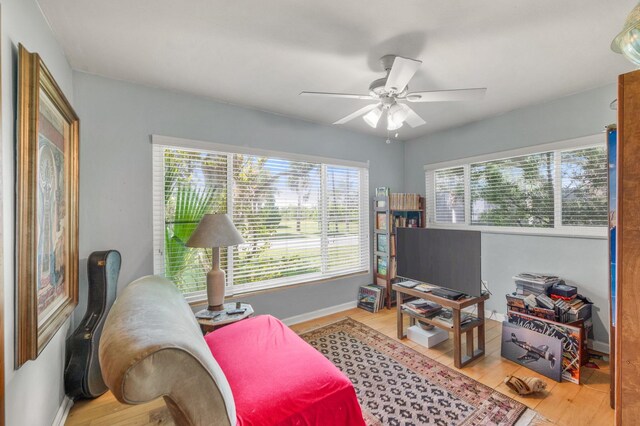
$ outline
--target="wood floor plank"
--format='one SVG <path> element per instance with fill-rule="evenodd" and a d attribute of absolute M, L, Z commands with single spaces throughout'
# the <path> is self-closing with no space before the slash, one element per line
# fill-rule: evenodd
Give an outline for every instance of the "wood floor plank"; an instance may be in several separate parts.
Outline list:
<path fill-rule="evenodd" d="M 556 385 L 545 400 L 541 401 L 536 408 L 537 412 L 546 417 L 557 421 L 571 406 L 571 403 L 580 390 L 580 386 L 569 382 L 561 382 Z"/>
<path fill-rule="evenodd" d="M 608 405 L 609 366 L 605 361 L 595 360 L 600 369 L 584 369 L 584 385 L 578 385 L 567 382 L 557 383 L 530 370 L 500 356 L 502 323 L 488 318 L 485 330 L 486 338 L 486 355 L 463 368 L 456 370 L 510 397 L 522 402 L 539 413 L 540 418 L 533 422 L 531 426 L 540 426 L 553 424 L 566 425 L 593 425 L 604 426 L 613 425 L 613 412 Z M 121 426 L 174 425 L 162 399 L 135 406 L 120 404 L 109 392 L 97 399 L 77 402 L 72 408 L 66 422 L 70 426 Z M 375 314 L 356 308 L 290 326 L 295 332 L 301 333 L 347 317 L 355 319 L 396 340 L 396 309 L 384 309 Z M 505 376 L 509 375 L 541 377 L 547 384 L 547 390 L 542 394 L 526 397 L 517 396 L 503 383 Z M 404 338 L 402 343 L 427 356 L 454 369 L 452 356 L 453 350 L 452 337 L 450 333 L 450 339 L 432 348 L 427 348 Z"/>
<path fill-rule="evenodd" d="M 614 420 L 615 412 L 610 406 L 609 394 L 607 393 L 590 422 L 591 425 L 614 425 Z"/>
<path fill-rule="evenodd" d="M 581 385 L 578 392 L 568 403 L 564 412 L 556 422 L 559 425 L 574 426 L 593 425 L 598 424 L 591 421 L 598 415 L 598 410 L 601 406 L 602 402 L 606 399 L 608 400 L 608 393 L 601 392 Z"/>

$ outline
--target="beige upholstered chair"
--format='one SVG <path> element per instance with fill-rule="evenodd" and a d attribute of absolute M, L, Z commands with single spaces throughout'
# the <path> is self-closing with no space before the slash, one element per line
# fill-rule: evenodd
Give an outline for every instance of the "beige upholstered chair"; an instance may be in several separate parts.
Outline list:
<path fill-rule="evenodd" d="M 147 276 L 133 282 L 120 294 L 108 315 L 100 342 L 99 354 L 102 372 L 105 382 L 118 400 L 128 404 L 139 404 L 163 397 L 177 425 L 236 425 L 235 406 L 229 383 L 207 346 L 194 315 L 182 295 L 170 281 L 156 276 Z"/>

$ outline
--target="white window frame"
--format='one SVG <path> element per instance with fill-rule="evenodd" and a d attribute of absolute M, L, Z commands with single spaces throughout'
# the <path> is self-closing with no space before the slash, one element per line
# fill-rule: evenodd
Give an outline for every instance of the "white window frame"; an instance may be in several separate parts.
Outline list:
<path fill-rule="evenodd" d="M 228 166 L 233 165 L 233 153 L 282 159 L 292 161 L 305 161 L 321 164 L 321 211 L 325 214 L 327 198 L 325 177 L 327 166 L 351 167 L 360 169 L 360 217 L 361 229 L 360 238 L 361 250 L 365 250 L 362 267 L 350 272 L 339 271 L 332 274 L 325 273 L 325 262 L 328 261 L 325 239 L 321 238 L 322 272 L 262 281 L 256 284 L 247 284 L 233 285 L 233 247 L 228 248 L 226 291 L 227 296 L 314 282 L 321 282 L 355 274 L 367 274 L 371 273 L 370 256 L 369 199 L 369 187 L 368 178 L 369 162 L 362 162 L 301 154 L 268 150 L 158 135 L 151 135 L 151 143 L 155 146 L 205 151 L 212 154 L 227 155 Z M 154 274 L 164 276 L 165 220 L 164 209 L 160 212 L 157 207 L 164 202 L 164 183 L 154 178 L 160 171 L 155 169 L 160 163 L 164 174 L 164 165 L 157 157 L 162 151 L 153 149 L 153 171 L 152 175 L 153 197 L 153 246 Z M 206 299 L 206 289 L 184 294 L 185 299 L 192 304 Z M 227 167 L 227 194 L 233 194 L 233 167 Z M 227 195 L 227 214 L 233 215 L 233 196 Z M 327 226 L 326 221 L 323 219 L 322 230 L 325 237 Z M 162 196 L 162 201 L 156 198 Z"/>
<path fill-rule="evenodd" d="M 596 134 L 583 137 L 489 154 L 424 165 L 427 203 L 427 226 L 431 228 L 476 230 L 486 233 L 540 235 L 607 239 L 607 226 L 592 227 L 578 226 L 563 226 L 561 221 L 562 217 L 562 199 L 561 170 L 561 152 L 596 147 L 606 147 L 606 142 L 604 134 Z M 554 151 L 554 228 L 534 228 L 495 226 L 471 225 L 470 167 L 471 164 L 549 152 Z M 435 222 L 435 188 L 434 171 L 461 166 L 464 168 L 465 214 L 465 221 L 456 224 Z"/>

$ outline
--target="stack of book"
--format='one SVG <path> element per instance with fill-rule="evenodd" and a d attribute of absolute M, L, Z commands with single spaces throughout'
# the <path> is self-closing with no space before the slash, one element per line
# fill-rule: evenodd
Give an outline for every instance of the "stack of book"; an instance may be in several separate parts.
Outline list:
<path fill-rule="evenodd" d="M 567 284 L 559 277 L 541 274 L 523 273 L 513 277 L 516 283 L 516 293 L 507 294 L 506 298 L 509 312 L 525 314 L 542 319 L 559 323 L 570 324 L 582 320 L 586 336 L 591 338 L 593 334 L 592 309 L 593 302 L 586 297 L 580 295 L 577 287 Z"/>
<path fill-rule="evenodd" d="M 390 210 L 420 210 L 420 205 L 419 201 L 420 199 L 420 194 L 398 193 L 391 193 L 389 197 Z"/>
<path fill-rule="evenodd" d="M 446 324 L 453 327 L 453 313 L 451 309 L 447 308 L 443 308 L 432 318 Z M 464 312 L 460 312 L 461 318 L 460 325 L 463 326 L 477 319 L 476 315 Z"/>
<path fill-rule="evenodd" d="M 580 295 L 576 295 L 573 299 L 569 301 L 564 301 L 568 304 L 567 321 L 570 322 L 577 321 L 582 319 L 586 320 L 591 318 L 592 312 L 592 302 L 588 299 Z"/>
<path fill-rule="evenodd" d="M 560 278 L 556 276 L 533 273 L 521 273 L 513 277 L 516 285 L 516 293 L 525 296 L 533 294 L 535 296 L 542 294 L 547 294 L 550 287 L 560 282 Z"/>
<path fill-rule="evenodd" d="M 357 307 L 373 313 L 378 312 L 384 305 L 386 293 L 385 287 L 377 285 L 372 284 L 359 287 Z"/>
<path fill-rule="evenodd" d="M 434 315 L 442 309 L 442 306 L 435 302 L 430 301 L 423 299 L 418 299 L 403 304 L 402 307 L 404 310 L 420 316 L 426 317 Z"/>

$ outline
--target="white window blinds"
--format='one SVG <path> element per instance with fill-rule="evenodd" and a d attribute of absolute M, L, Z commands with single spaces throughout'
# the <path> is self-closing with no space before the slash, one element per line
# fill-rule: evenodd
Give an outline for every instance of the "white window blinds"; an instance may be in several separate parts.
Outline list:
<path fill-rule="evenodd" d="M 550 228 L 554 227 L 554 163 L 553 152 L 543 153 L 486 162 L 470 164 L 471 224 L 490 226 L 528 227 Z"/>
<path fill-rule="evenodd" d="M 187 248 L 185 244 L 205 213 L 218 212 L 227 212 L 227 155 L 179 148 L 163 147 L 154 151 L 154 180 L 155 193 L 154 198 L 154 210 L 156 234 L 160 233 L 162 243 L 161 254 L 162 262 L 156 262 L 156 273 L 163 274 L 174 282 L 185 293 L 191 293 L 203 289 L 206 281 L 206 274 L 211 264 L 211 250 Z M 221 269 L 227 270 L 226 249 L 221 257 Z"/>
<path fill-rule="evenodd" d="M 606 147 L 599 134 L 578 139 L 552 143 L 537 152 L 528 148 L 495 155 L 486 155 L 465 160 L 457 160 L 425 167 L 425 175 L 427 199 L 428 223 L 433 226 L 475 229 L 492 232 L 505 232 L 547 234 L 554 233 L 592 237 L 606 237 L 607 215 L 607 190 L 608 168 Z"/>
<path fill-rule="evenodd" d="M 316 164 L 245 155 L 234 154 L 233 189 L 233 220 L 247 243 L 234 250 L 234 262 L 233 281 L 235 285 L 252 283 L 311 273 L 321 273 L 321 231 L 320 210 L 321 186 L 320 165 Z"/>
<path fill-rule="evenodd" d="M 605 147 L 593 147 L 589 148 L 561 152 L 562 218 L 562 224 L 566 226 L 604 226 L 608 225 L 607 200 L 607 175 L 608 171 L 607 154 Z"/>
<path fill-rule="evenodd" d="M 222 251 L 222 266 L 227 274 L 227 285 L 237 292 L 325 278 L 369 270 L 368 192 L 368 173 L 366 168 L 327 164 L 323 162 L 302 161 L 262 155 L 216 152 L 154 144 L 154 223 L 155 271 L 173 280 L 183 292 L 194 297 L 204 293 L 207 272 L 210 268 L 210 250 L 188 248 L 184 245 L 204 213 L 227 212 L 245 240 L 245 244 Z"/>
<path fill-rule="evenodd" d="M 335 166 L 326 166 L 324 170 L 325 182 L 323 209 L 326 219 L 323 231 L 325 244 L 323 246 L 327 272 L 331 273 L 336 271 L 355 272 L 364 264 L 369 264 L 369 225 L 368 220 L 369 214 L 368 197 L 361 197 L 362 191 L 367 191 L 368 185 L 367 175 L 360 173 L 357 169 Z"/>
<path fill-rule="evenodd" d="M 456 167 L 438 170 L 434 172 L 435 198 L 435 222 L 440 223 L 465 223 L 465 175 L 464 166 Z"/>

